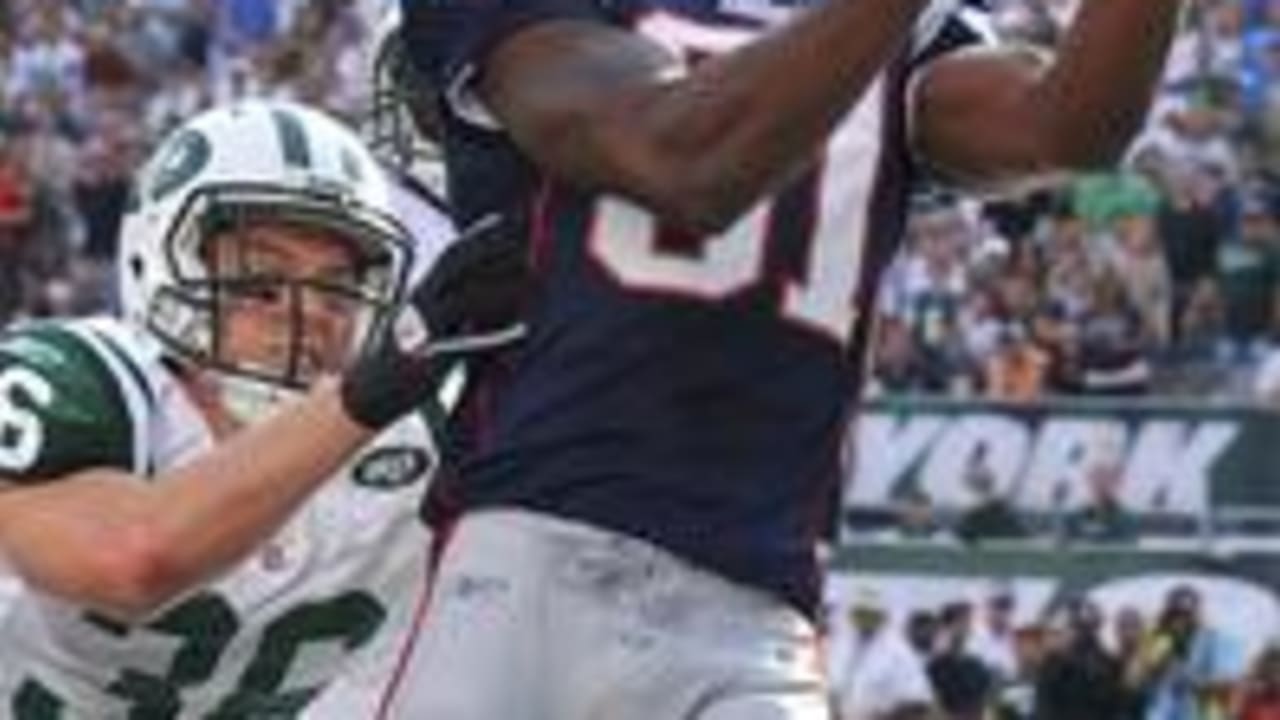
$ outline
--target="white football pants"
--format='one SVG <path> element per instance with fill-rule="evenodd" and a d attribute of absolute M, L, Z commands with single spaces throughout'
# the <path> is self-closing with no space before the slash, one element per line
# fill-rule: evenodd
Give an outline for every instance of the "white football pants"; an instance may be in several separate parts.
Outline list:
<path fill-rule="evenodd" d="M 463 516 L 442 556 L 422 629 L 407 652 L 403 671 L 386 698 L 387 720 L 829 720 L 813 627 L 802 615 L 775 598 L 700 570 L 645 542 L 554 517 L 517 510 L 489 510 Z"/>

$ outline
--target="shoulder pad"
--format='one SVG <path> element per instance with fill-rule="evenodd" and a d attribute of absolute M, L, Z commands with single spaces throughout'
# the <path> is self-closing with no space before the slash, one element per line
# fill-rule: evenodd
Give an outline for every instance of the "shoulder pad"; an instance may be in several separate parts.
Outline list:
<path fill-rule="evenodd" d="M 0 476 L 9 482 L 45 482 L 73 472 L 96 467 L 112 467 L 138 471 L 139 455 L 137 442 L 146 401 L 141 398 L 141 375 L 123 350 L 113 346 L 113 341 L 89 328 L 65 322 L 45 322 L 18 327 L 0 335 Z"/>

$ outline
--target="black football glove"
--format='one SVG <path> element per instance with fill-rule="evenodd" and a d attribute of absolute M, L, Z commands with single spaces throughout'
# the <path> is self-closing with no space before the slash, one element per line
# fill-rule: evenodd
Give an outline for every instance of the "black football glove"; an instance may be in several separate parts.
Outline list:
<path fill-rule="evenodd" d="M 518 341 L 525 332 L 519 316 L 530 277 L 523 242 L 494 216 L 477 223 L 444 251 L 426 275 L 416 285 L 383 331 L 344 373 L 341 382 L 342 401 L 347 414 L 357 422 L 372 429 L 383 428 L 433 396 L 443 368 L 459 358 L 500 348 Z"/>

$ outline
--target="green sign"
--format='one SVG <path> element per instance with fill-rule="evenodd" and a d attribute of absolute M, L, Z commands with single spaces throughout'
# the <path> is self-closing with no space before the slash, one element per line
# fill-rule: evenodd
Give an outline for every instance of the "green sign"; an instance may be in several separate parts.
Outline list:
<path fill-rule="evenodd" d="M 979 463 L 1018 508 L 1036 511 L 1078 506 L 1088 499 L 1088 474 L 1097 464 L 1112 463 L 1121 474 L 1120 497 L 1127 508 L 1138 513 L 1200 514 L 1223 509 L 1280 510 L 1280 415 L 1253 408 L 1140 402 L 1128 399 L 1029 405 L 1014 405 L 925 401 L 871 403 L 862 411 L 852 436 L 852 478 L 845 494 L 846 508 L 883 507 L 912 490 L 922 491 L 939 507 L 965 507 L 973 503 L 973 492 L 966 479 Z"/>

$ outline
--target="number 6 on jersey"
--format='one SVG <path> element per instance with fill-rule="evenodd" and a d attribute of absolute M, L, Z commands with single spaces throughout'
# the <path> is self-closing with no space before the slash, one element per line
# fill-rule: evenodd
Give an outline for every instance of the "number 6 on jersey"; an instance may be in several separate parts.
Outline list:
<path fill-rule="evenodd" d="M 38 415 L 29 408 L 29 404 L 39 407 L 48 406 L 54 399 L 53 389 L 47 381 L 34 372 L 22 367 L 13 367 L 0 372 L 0 473 L 26 471 L 37 461 L 44 442 L 44 430 Z"/>

